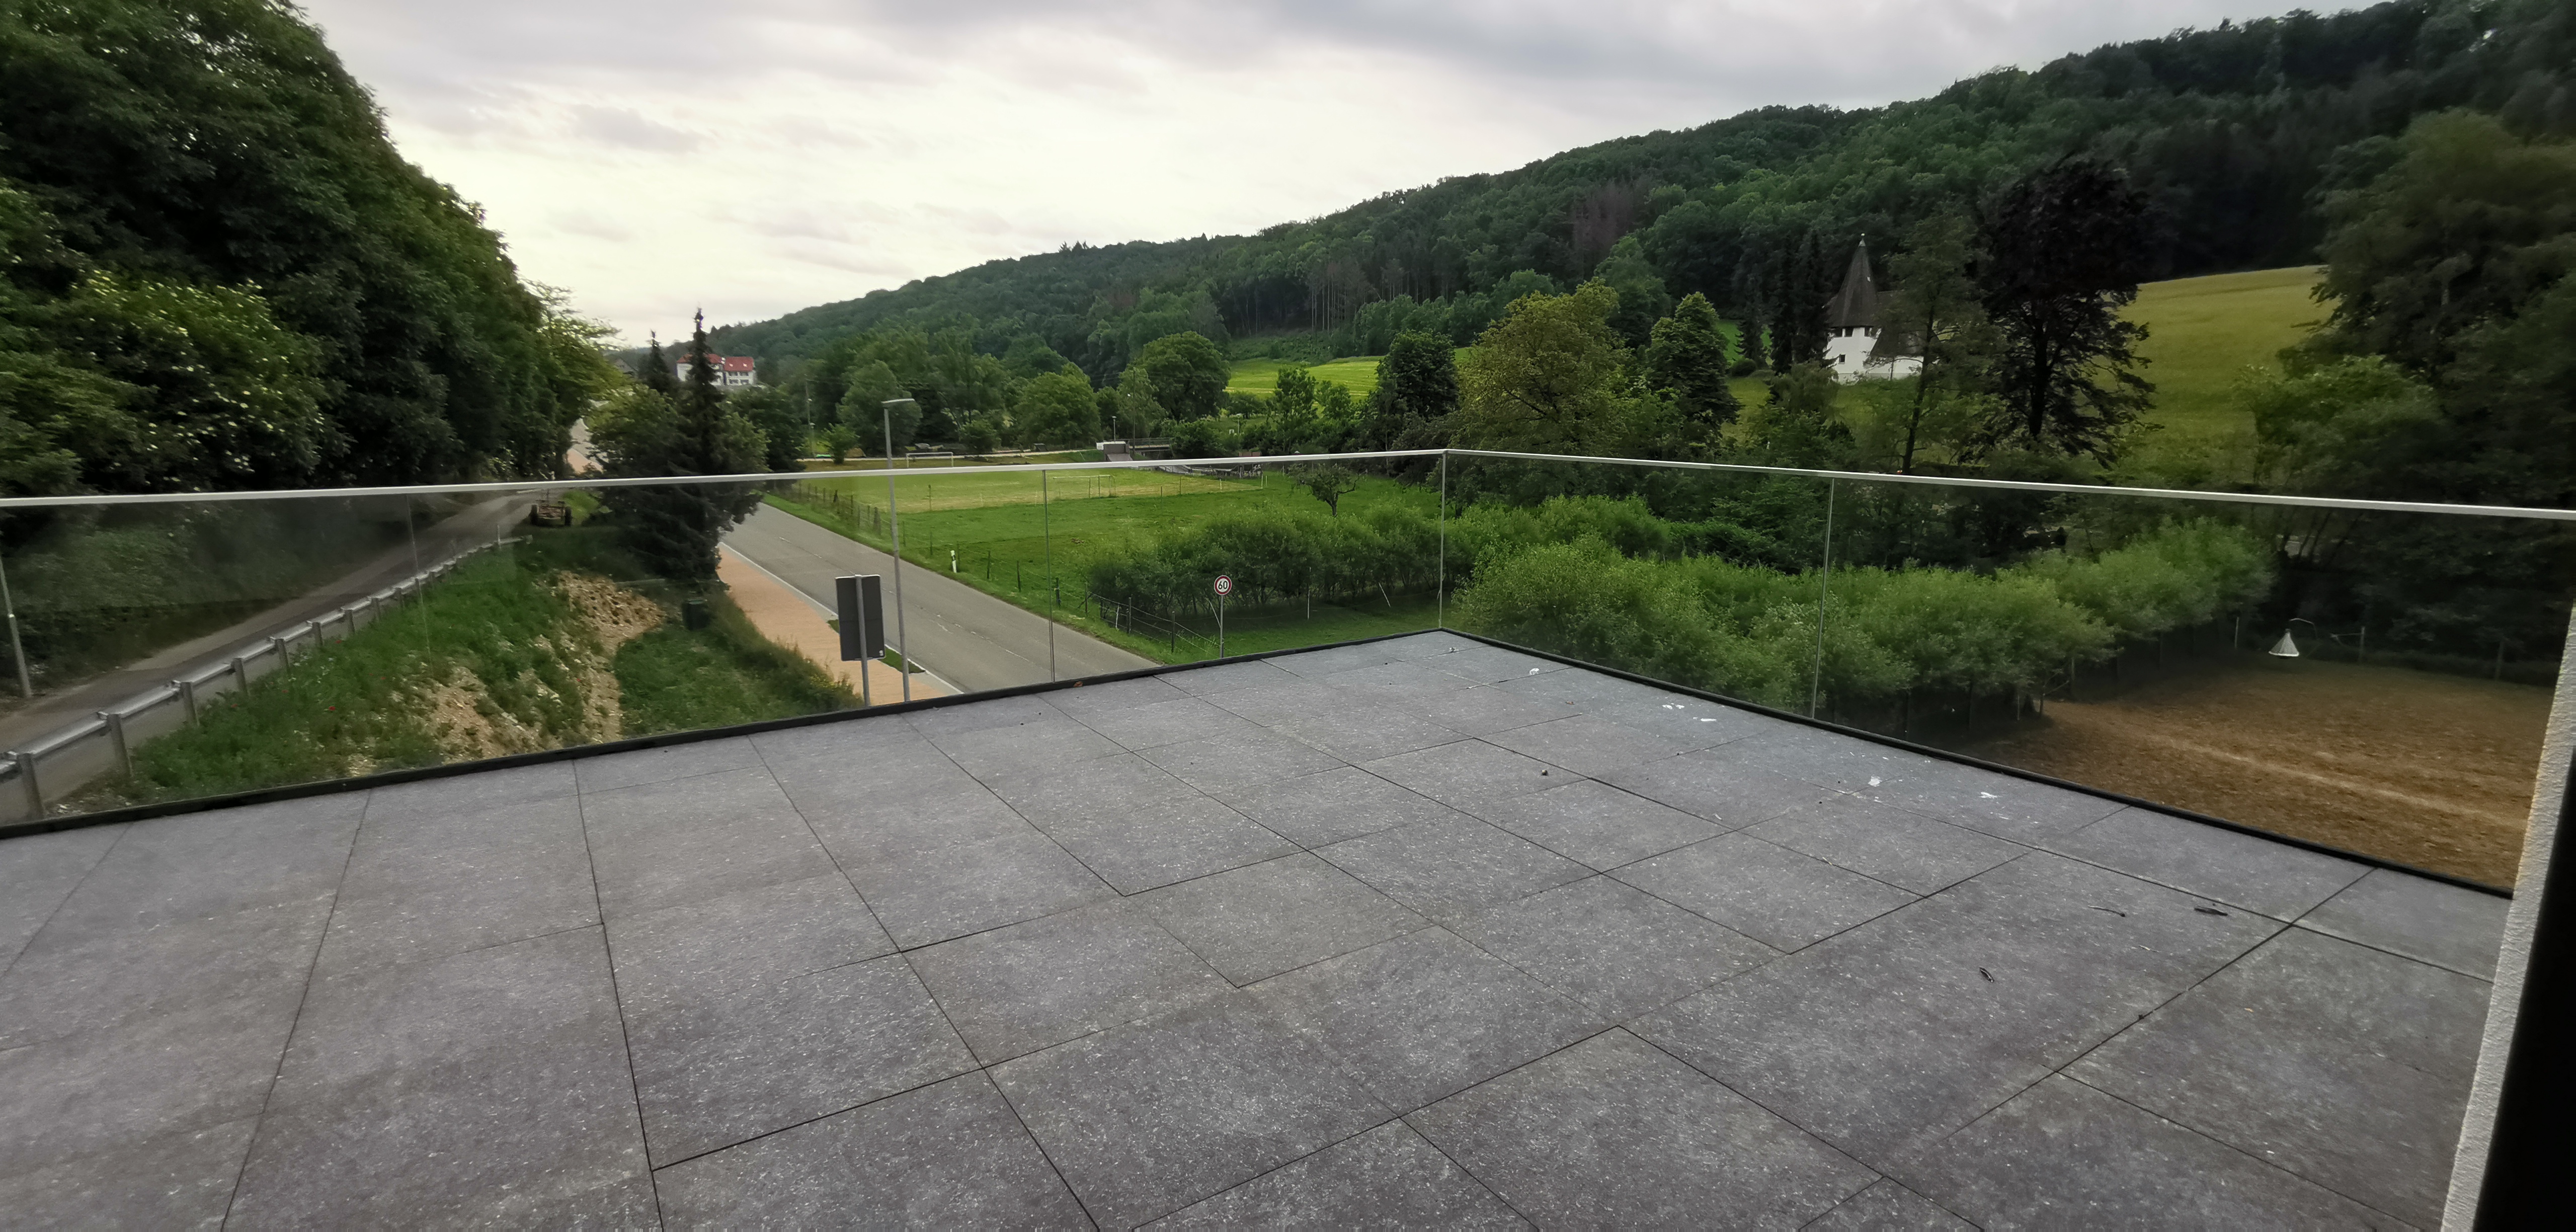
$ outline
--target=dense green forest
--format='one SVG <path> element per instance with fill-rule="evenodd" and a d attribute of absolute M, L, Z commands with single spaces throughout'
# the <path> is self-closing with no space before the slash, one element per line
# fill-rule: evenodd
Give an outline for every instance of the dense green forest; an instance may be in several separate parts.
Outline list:
<path fill-rule="evenodd" d="M 1868 110 L 1769 107 L 1691 129 L 1612 140 L 1499 174 L 1456 177 L 1250 236 L 1090 246 L 988 264 L 713 334 L 729 352 L 757 354 L 779 373 L 863 330 L 955 331 L 954 351 L 996 357 L 1045 347 L 1106 385 L 1152 341 L 1184 329 L 1242 348 L 1268 339 L 1293 358 L 1379 353 L 1406 328 L 1468 344 L 1526 290 L 1568 290 L 1595 274 L 1620 282 L 1622 240 L 1634 239 L 1633 264 L 1673 297 L 1703 293 L 1729 318 L 1761 320 L 1830 294 L 1855 241 L 1866 234 L 1882 252 L 1928 217 L 1985 198 L 2030 169 L 2074 153 L 2121 167 L 2155 202 L 2157 224 L 2139 263 L 2144 278 L 2313 262 L 2326 227 L 2322 197 L 2365 181 L 2385 165 L 2387 141 L 2424 113 L 2461 106 L 2500 116 L 2522 133 L 2576 132 L 2576 8 L 2561 0 L 2398 0 L 2332 16 L 2303 13 L 2104 47 L 2029 71 L 1997 69 L 1925 99 Z M 817 394 L 827 408 L 842 389 Z"/>
<path fill-rule="evenodd" d="M 281 0 L 0 0 L 0 491 L 20 495 L 89 491 L 179 491 L 427 481 L 559 473 L 571 425 L 613 372 L 596 349 L 601 330 L 568 316 L 557 293 L 524 283 L 477 208 L 399 157 L 371 100 L 295 8 Z"/>

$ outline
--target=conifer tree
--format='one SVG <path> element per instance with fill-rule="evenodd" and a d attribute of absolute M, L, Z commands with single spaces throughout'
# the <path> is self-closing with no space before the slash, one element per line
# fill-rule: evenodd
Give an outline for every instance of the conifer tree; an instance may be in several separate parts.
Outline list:
<path fill-rule="evenodd" d="M 677 384 L 671 363 L 658 342 L 658 332 L 652 334 L 642 382 L 647 388 L 666 396 L 676 392 Z"/>
<path fill-rule="evenodd" d="M 1667 393 L 1687 417 L 1705 424 L 1724 424 L 1734 419 L 1740 409 L 1727 383 L 1730 364 L 1726 340 L 1713 305 L 1705 296 L 1695 291 L 1684 298 L 1669 316 L 1654 323 L 1644 357 L 1644 371 L 1649 387 Z"/>

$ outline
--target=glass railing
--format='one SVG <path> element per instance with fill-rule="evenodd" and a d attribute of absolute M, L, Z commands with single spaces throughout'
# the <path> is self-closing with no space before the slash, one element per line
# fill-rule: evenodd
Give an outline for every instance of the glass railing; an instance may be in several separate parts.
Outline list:
<path fill-rule="evenodd" d="M 1320 645 L 1446 627 L 2493 886 L 2512 878 L 2568 613 L 2567 515 L 1456 451 L 978 466 L 963 460 L 661 483 L 597 480 L 354 492 L 0 501 L 10 640 L 0 685 L 0 825 Z M 837 579 L 878 578 L 880 656 L 845 659 Z"/>

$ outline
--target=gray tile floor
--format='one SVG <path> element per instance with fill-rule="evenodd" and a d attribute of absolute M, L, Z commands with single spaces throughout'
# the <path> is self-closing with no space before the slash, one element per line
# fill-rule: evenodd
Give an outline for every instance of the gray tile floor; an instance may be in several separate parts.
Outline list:
<path fill-rule="evenodd" d="M 2488 991 L 2502 900 L 1763 717 L 1439 634 L 1053 693 L 0 843 L 0 1219 L 13 1224 L 300 1225 L 452 1223 L 1080 1225 L 1338 1223 L 1896 1227 L 2123 1225 L 2429 1226 L 2436 1221 Z"/>

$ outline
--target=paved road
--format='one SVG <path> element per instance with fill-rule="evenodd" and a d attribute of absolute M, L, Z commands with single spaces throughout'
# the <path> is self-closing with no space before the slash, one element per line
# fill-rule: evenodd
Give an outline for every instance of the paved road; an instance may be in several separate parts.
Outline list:
<path fill-rule="evenodd" d="M 902 570 L 903 626 L 908 653 L 923 667 L 962 691 L 978 691 L 1156 666 L 1152 661 L 1053 623 L 1033 613 L 927 569 L 909 565 Z M 728 546 L 827 608 L 834 602 L 834 577 L 870 573 L 889 574 L 885 594 L 892 623 L 894 595 L 891 557 L 820 526 L 764 505 L 725 538 Z"/>
<path fill-rule="evenodd" d="M 533 496 L 515 493 L 474 504 L 417 533 L 417 549 L 409 543 L 390 548 L 333 581 L 217 631 L 166 648 L 126 666 L 83 681 L 60 693 L 45 693 L 0 720 L 0 748 L 19 748 L 66 724 L 88 720 L 100 710 L 123 702 L 183 674 L 190 674 L 224 660 L 246 644 L 304 622 L 401 579 L 471 543 L 491 540 L 509 531 L 526 513 Z M 15 681 L 0 662 L 0 686 L 14 691 Z"/>

